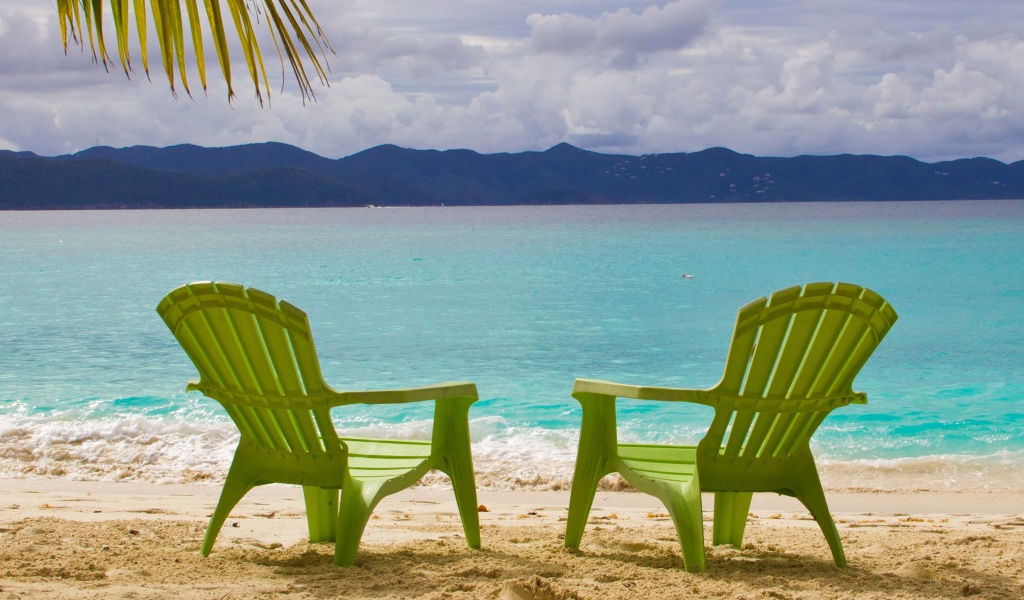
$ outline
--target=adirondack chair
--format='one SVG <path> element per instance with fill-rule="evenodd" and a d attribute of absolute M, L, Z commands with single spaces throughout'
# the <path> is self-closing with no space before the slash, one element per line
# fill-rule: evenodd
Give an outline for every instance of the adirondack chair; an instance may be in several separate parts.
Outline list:
<path fill-rule="evenodd" d="M 474 383 L 452 382 L 417 388 L 374 391 L 336 391 L 324 383 L 306 313 L 259 290 L 229 283 L 197 282 L 174 289 L 158 304 L 157 311 L 199 371 L 200 377 L 188 383 L 186 391 L 198 391 L 220 403 L 240 430 L 240 439 L 216 508 L 210 520 L 200 554 L 208 557 L 223 523 L 236 503 L 255 486 L 271 483 L 302 485 L 311 542 L 335 541 L 335 565 L 353 565 L 361 536 L 374 507 L 384 497 L 409 487 L 434 467 L 450 476 L 469 547 L 480 548 L 476 492 L 469 440 L 468 409 L 478 398 Z M 340 405 L 405 403 L 434 400 L 435 406 L 431 441 L 338 438 L 329 410 Z"/>
<path fill-rule="evenodd" d="M 769 299 L 759 298 L 739 310 L 722 380 L 709 390 L 695 390 L 630 385 L 590 379 L 576 379 L 572 394 L 583 406 L 582 424 L 564 545 L 578 549 L 600 478 L 615 471 L 636 488 L 660 499 L 666 506 L 679 536 L 685 569 L 698 572 L 705 569 L 701 492 L 715 492 L 713 544 L 741 546 L 752 493 L 771 492 L 796 497 L 805 505 L 823 531 L 837 567 L 847 566 L 839 534 L 830 514 L 809 445 L 812 434 L 831 410 L 853 403 L 867 403 L 866 394 L 851 390 L 854 378 L 897 319 L 896 311 L 879 295 L 868 289 L 845 283 L 814 283 L 777 291 Z M 617 443 L 615 398 L 696 403 L 714 407 L 714 417 L 707 432 L 697 446 L 632 443 Z"/>

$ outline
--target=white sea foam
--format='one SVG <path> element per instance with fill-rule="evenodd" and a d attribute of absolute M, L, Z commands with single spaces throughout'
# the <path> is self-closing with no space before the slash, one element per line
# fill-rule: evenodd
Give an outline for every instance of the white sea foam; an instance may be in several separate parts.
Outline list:
<path fill-rule="evenodd" d="M 231 422 L 212 420 L 201 424 L 178 419 L 126 416 L 89 420 L 74 420 L 8 415 L 0 418 L 0 477 L 63 477 L 75 480 L 140 481 L 163 483 L 222 483 L 239 436 Z M 916 490 L 1024 492 L 1024 452 L 1002 452 L 987 456 L 951 455 L 890 459 L 818 460 L 826 489 L 853 491 L 912 491 Z M 484 489 L 519 489 L 552 490 L 567 489 L 571 484 L 578 438 L 576 429 L 550 429 L 511 425 L 502 418 L 491 416 L 471 421 L 473 456 L 478 486 Z M 394 424 L 380 422 L 338 423 L 340 436 L 404 439 L 430 439 L 431 421 L 417 420 Z M 613 475 L 601 483 L 604 489 L 622 489 L 622 480 Z M 446 477 L 434 472 L 425 478 L 424 485 L 444 485 Z"/>
<path fill-rule="evenodd" d="M 1001 451 L 988 455 L 934 455 L 896 459 L 824 460 L 817 461 L 823 484 L 826 488 L 850 491 L 925 491 L 972 492 L 1012 492 L 1019 493 L 1024 490 L 1024 451 Z"/>
<path fill-rule="evenodd" d="M 181 420 L 166 420 L 132 416 L 90 420 L 59 420 L 35 417 L 5 417 L 0 420 L 0 474 L 17 477 L 36 476 L 59 476 L 77 480 L 129 481 L 138 480 L 165 483 L 186 483 L 222 480 L 238 439 L 237 432 L 231 423 L 197 424 Z"/>

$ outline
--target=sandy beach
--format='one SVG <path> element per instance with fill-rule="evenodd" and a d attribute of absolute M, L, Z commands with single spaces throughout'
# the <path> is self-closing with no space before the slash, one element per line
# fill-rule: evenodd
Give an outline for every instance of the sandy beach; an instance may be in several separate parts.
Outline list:
<path fill-rule="evenodd" d="M 1024 495 L 919 492 L 906 494 L 830 494 L 830 500 L 851 566 L 843 571 L 834 567 L 825 540 L 807 513 L 794 500 L 766 494 L 755 496 L 743 549 L 710 546 L 710 512 L 705 512 L 708 570 L 704 575 L 684 572 L 673 525 L 656 499 L 633 492 L 600 492 L 580 551 L 565 550 L 562 543 L 568 492 L 480 492 L 483 549 L 467 549 L 450 490 L 418 487 L 384 500 L 368 525 L 355 568 L 333 567 L 331 543 L 308 544 L 300 490 L 290 486 L 267 486 L 250 493 L 234 511 L 209 558 L 198 556 L 199 544 L 220 488 L 212 486 L 67 482 L 56 479 L 7 479 L 0 482 L 0 598 L 266 598 L 287 594 L 289 598 L 475 598 L 519 599 L 736 597 L 741 598 L 881 598 L 1024 597 Z"/>

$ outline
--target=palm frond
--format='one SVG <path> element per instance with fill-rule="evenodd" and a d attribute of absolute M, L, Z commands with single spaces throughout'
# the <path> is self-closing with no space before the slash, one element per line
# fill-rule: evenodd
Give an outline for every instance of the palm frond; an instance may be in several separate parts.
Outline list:
<path fill-rule="evenodd" d="M 197 0 L 109 0 L 109 14 L 117 40 L 117 53 L 123 71 L 130 77 L 133 72 L 129 39 L 131 31 L 129 12 L 134 12 L 141 62 L 148 78 L 149 72 L 147 45 L 147 7 L 152 16 L 162 63 L 172 94 L 177 94 L 176 79 L 180 78 L 182 88 L 191 96 L 187 75 L 185 22 L 189 28 L 193 57 L 203 91 L 207 86 L 207 79 L 201 19 L 205 18 L 215 47 L 222 75 L 227 85 L 229 102 L 235 95 L 232 82 L 229 40 L 221 7 L 226 4 L 258 99 L 262 105 L 265 97 L 269 99 L 270 87 L 252 19 L 263 15 L 284 70 L 286 57 L 304 101 L 316 98 L 303 60 L 308 60 L 322 84 L 327 85 L 327 51 L 334 52 L 305 0 L 202 0 L 206 11 L 200 12 Z M 104 36 L 105 0 L 57 0 L 62 42 L 66 53 L 70 42 L 91 49 L 93 60 L 108 69 L 114 61 L 107 52 Z"/>

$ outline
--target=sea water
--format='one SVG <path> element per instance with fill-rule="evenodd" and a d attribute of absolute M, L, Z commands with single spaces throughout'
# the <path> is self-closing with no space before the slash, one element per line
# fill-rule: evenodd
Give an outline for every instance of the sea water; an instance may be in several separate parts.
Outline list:
<path fill-rule="evenodd" d="M 706 389 L 719 381 L 737 308 L 774 290 L 813 281 L 845 281 L 872 288 L 890 301 L 901 317 L 854 383 L 870 403 L 836 410 L 811 440 L 828 489 L 889 490 L 922 489 L 1024 491 L 1024 201 L 969 201 L 721 205 L 32 212 L 0 212 L 0 476 L 219 483 L 239 437 L 219 405 L 183 387 L 197 372 L 153 309 L 168 291 L 191 280 L 225 280 L 263 289 L 304 309 L 309 315 L 325 378 L 337 390 L 416 386 L 450 380 L 474 381 L 482 397 L 469 414 L 479 485 L 494 488 L 560 489 L 571 482 L 581 409 L 569 394 L 575 377 L 603 378 L 638 384 Z M 697 406 L 619 401 L 619 439 L 677 443 L 698 442 L 710 421 L 709 409 Z M 333 411 L 339 433 L 425 439 L 430 431 L 430 404 Z"/>

